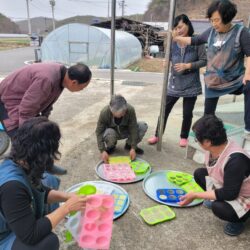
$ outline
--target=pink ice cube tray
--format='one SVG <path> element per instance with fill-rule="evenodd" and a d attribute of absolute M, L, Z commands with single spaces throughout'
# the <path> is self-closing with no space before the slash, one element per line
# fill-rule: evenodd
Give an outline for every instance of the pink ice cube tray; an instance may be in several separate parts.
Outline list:
<path fill-rule="evenodd" d="M 103 164 L 103 170 L 105 177 L 109 180 L 114 181 L 118 181 L 120 182 L 134 180 L 136 177 L 135 173 L 134 173 L 129 164 L 123 163 L 125 164 Z"/>
<path fill-rule="evenodd" d="M 82 226 L 79 235 L 78 239 L 78 243 L 81 248 L 98 249 L 109 249 L 112 234 L 112 230 L 114 209 L 114 197 L 111 195 L 93 195 L 87 200 L 85 212 L 81 222 Z"/>

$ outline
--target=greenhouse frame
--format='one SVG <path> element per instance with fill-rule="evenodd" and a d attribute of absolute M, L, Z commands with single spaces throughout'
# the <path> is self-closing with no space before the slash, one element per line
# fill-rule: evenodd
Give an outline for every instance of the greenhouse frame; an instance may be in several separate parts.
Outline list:
<path fill-rule="evenodd" d="M 71 65 L 80 62 L 87 64 L 89 66 L 97 68 L 110 68 L 111 56 L 111 30 L 77 23 L 73 23 L 64 25 L 51 32 L 44 40 L 41 46 L 41 58 L 42 62 L 58 62 L 67 65 Z M 124 68 L 141 58 L 142 54 L 142 48 L 140 42 L 135 36 L 123 31 L 116 31 L 115 36 L 115 68 Z"/>

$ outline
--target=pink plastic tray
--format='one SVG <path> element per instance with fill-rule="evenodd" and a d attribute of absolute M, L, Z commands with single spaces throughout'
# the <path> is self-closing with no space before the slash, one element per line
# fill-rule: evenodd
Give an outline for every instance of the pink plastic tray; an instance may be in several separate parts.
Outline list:
<path fill-rule="evenodd" d="M 79 235 L 78 242 L 79 246 L 83 248 L 98 249 L 109 249 L 112 234 L 112 230 L 114 209 L 114 199 L 112 195 L 92 195 L 88 200 L 86 205 L 86 209 L 83 217 L 82 218 L 82 227 Z"/>
<path fill-rule="evenodd" d="M 105 176 L 108 180 L 114 181 L 118 181 L 120 182 L 134 180 L 136 177 L 135 173 L 134 173 L 129 164 L 125 163 L 123 164 L 103 164 L 103 172 Z"/>

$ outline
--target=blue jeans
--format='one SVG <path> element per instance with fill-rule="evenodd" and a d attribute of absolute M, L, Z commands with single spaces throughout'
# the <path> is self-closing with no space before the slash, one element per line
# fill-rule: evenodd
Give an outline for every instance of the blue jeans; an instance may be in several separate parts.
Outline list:
<path fill-rule="evenodd" d="M 57 177 L 46 172 L 43 175 L 42 183 L 43 185 L 55 190 L 58 190 L 60 185 L 60 179 Z M 47 204 L 46 209 L 46 214 L 52 212 L 59 207 L 59 203 L 54 203 L 52 204 Z"/>

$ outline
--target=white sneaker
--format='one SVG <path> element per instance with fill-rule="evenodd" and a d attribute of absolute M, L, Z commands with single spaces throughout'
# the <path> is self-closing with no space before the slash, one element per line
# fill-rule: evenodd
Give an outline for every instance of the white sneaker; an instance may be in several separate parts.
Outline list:
<path fill-rule="evenodd" d="M 245 129 L 244 132 L 245 135 L 250 135 L 250 131 Z"/>

